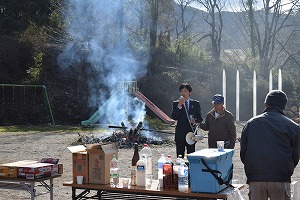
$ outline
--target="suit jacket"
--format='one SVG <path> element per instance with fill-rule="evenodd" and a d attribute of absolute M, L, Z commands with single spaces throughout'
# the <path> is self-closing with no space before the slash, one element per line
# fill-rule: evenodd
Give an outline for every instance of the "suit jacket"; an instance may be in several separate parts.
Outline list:
<path fill-rule="evenodd" d="M 177 124 L 175 130 L 175 142 L 178 141 L 185 141 L 186 139 L 186 134 L 189 132 L 193 132 L 191 125 L 190 127 L 190 125 L 188 117 L 184 107 L 183 105 L 181 109 L 178 108 L 178 100 L 176 101 L 174 101 L 172 107 L 172 119 L 177 120 Z M 190 98 L 188 113 L 188 115 L 193 115 L 194 118 L 197 123 L 201 122 L 203 119 L 201 115 L 201 109 L 199 101 L 191 99 Z M 194 127 L 193 127 L 194 130 L 196 128 Z"/>

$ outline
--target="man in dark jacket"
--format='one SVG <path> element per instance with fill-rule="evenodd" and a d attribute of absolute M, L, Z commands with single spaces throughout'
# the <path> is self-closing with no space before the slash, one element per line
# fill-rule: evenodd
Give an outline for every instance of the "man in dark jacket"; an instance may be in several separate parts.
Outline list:
<path fill-rule="evenodd" d="M 179 90 L 181 96 L 180 96 L 179 100 L 173 102 L 172 107 L 172 119 L 177 120 L 177 124 L 175 130 L 175 138 L 176 148 L 177 158 L 180 154 L 183 158 L 186 147 L 187 151 L 187 154 L 191 153 L 195 151 L 195 143 L 191 145 L 189 145 L 186 141 L 186 134 L 189 132 L 194 132 L 196 127 L 195 128 L 196 123 L 202 122 L 200 102 L 189 98 L 190 97 L 192 91 L 192 87 L 188 84 L 184 83 L 180 85 Z"/>
<path fill-rule="evenodd" d="M 224 97 L 219 94 L 215 94 L 212 102 L 214 106 L 213 109 L 208 112 L 205 119 L 205 122 L 200 124 L 201 129 L 208 131 L 208 144 L 209 148 L 217 148 L 217 141 L 224 141 L 224 147 L 228 149 L 234 149 L 235 145 L 236 135 L 236 130 L 235 121 L 233 116 L 232 113 L 225 109 L 224 104 Z"/>
<path fill-rule="evenodd" d="M 248 195 L 250 200 L 267 200 L 268 196 L 272 200 L 291 200 L 291 191 L 290 187 L 291 177 L 295 168 L 299 161 L 300 145 L 300 130 L 297 124 L 285 116 L 283 110 L 285 109 L 287 102 L 287 97 L 285 93 L 279 90 L 273 90 L 266 95 L 265 102 L 266 107 L 263 113 L 249 120 L 244 127 L 242 131 L 241 140 L 240 158 L 243 163 L 249 186 L 249 193 Z"/>

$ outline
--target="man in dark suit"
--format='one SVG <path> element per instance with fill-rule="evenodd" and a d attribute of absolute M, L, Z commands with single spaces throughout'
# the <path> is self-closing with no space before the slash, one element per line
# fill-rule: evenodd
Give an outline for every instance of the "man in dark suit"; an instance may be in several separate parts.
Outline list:
<path fill-rule="evenodd" d="M 179 90 L 181 96 L 180 96 L 179 100 L 174 101 L 172 107 L 172 119 L 177 120 L 177 124 L 175 130 L 175 136 L 176 150 L 177 158 L 180 154 L 183 158 L 185 151 L 185 147 L 186 149 L 188 154 L 194 152 L 195 152 L 195 143 L 191 145 L 189 145 L 186 141 L 186 136 L 188 132 L 194 132 L 196 127 L 196 123 L 200 123 L 203 119 L 201 115 L 201 109 L 199 101 L 194 100 L 190 99 L 191 91 L 192 93 L 192 88 L 189 84 L 185 83 L 184 83 L 180 85 Z"/>

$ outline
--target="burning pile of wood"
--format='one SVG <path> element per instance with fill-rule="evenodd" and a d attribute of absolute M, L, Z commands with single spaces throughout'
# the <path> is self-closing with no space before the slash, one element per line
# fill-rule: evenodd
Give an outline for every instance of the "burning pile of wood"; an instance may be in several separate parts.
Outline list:
<path fill-rule="evenodd" d="M 148 144 L 152 144 L 161 145 L 166 143 L 170 143 L 170 142 L 167 138 L 167 137 L 160 134 L 159 135 L 156 133 L 163 133 L 163 131 L 153 130 L 146 129 L 142 128 L 142 122 L 139 122 L 137 126 L 134 128 L 130 128 L 126 127 L 124 123 L 122 121 L 121 126 L 109 126 L 109 128 L 111 128 L 118 129 L 111 134 L 111 135 L 101 139 L 93 136 L 80 136 L 81 138 L 77 141 L 79 142 L 89 144 L 93 143 L 106 142 L 115 142 L 119 144 L 119 148 L 129 148 L 133 147 L 134 143 L 142 144 L 146 143 Z"/>
<path fill-rule="evenodd" d="M 131 127 L 128 131 L 128 129 L 122 121 L 121 126 L 109 126 L 109 128 L 114 128 L 119 129 L 118 131 L 114 131 L 112 135 L 102 140 L 104 142 L 118 142 L 120 148 L 125 147 L 131 147 L 135 144 L 133 143 L 139 143 L 143 142 L 141 141 L 143 137 L 140 132 L 140 131 L 142 127 L 142 122 L 139 122 L 137 126 L 133 129 Z"/>

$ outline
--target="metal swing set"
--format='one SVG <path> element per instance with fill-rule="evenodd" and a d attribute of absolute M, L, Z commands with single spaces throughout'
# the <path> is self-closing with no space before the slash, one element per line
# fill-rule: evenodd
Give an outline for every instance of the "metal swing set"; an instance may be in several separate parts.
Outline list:
<path fill-rule="evenodd" d="M 36 104 L 38 104 L 37 96 L 40 95 L 37 91 L 39 89 L 43 90 L 42 91 L 43 99 L 46 106 L 45 111 L 46 109 L 46 113 L 45 115 L 48 122 L 49 115 L 51 119 L 51 124 L 55 126 L 55 123 L 50 103 L 48 96 L 47 90 L 45 85 L 28 85 L 8 84 L 0 84 L 1 93 L 0 94 L 0 103 L 2 100 L 2 104 L 0 110 L 0 123 L 3 123 L 5 121 L 5 117 L 10 115 L 11 116 L 17 116 L 16 110 L 18 109 L 22 111 L 26 109 L 26 104 L 30 103 L 33 104 L 34 108 L 30 108 L 32 112 L 36 106 Z M 25 88 L 29 88 L 33 89 L 32 93 L 28 92 L 28 89 Z M 19 89 L 17 91 L 16 88 L 23 88 L 22 92 L 21 93 Z M 30 95 L 31 99 L 29 98 L 26 99 L 26 95 Z M 8 98 L 7 100 L 6 96 L 10 96 L 9 100 Z M 23 103 L 19 102 L 23 99 Z M 7 91 L 8 95 L 4 94 Z M 11 88 L 7 90 L 6 90 L 6 88 Z"/>

